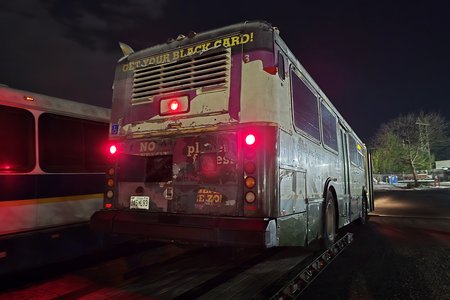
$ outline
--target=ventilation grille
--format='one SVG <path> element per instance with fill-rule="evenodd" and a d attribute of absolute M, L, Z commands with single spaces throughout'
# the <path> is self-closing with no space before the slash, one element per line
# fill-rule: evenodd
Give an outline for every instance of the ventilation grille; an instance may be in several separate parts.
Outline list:
<path fill-rule="evenodd" d="M 153 96 L 160 95 L 176 91 L 184 91 L 193 89 L 209 87 L 226 84 L 229 72 L 230 58 L 230 53 L 228 49 L 222 49 L 218 52 L 207 52 L 192 58 L 166 64 L 146 67 L 141 69 L 136 69 L 134 75 L 132 102 L 134 104 L 149 102 Z"/>

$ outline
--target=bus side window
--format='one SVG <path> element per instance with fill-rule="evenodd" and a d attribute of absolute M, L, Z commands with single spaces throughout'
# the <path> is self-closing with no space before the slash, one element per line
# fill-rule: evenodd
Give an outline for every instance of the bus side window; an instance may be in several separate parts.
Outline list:
<path fill-rule="evenodd" d="M 284 57 L 280 50 L 278 53 L 278 74 L 280 78 L 280 79 L 284 80 L 285 78 L 285 66 Z"/>
<path fill-rule="evenodd" d="M 102 123 L 48 113 L 43 113 L 39 119 L 39 139 L 40 165 L 43 171 L 53 173 L 78 172 L 101 172 L 105 170 L 106 164 L 103 153 L 103 148 L 106 142 L 108 129 L 107 125 Z"/>
<path fill-rule="evenodd" d="M 356 141 L 351 135 L 349 138 L 350 158 L 352 163 L 360 168 L 364 168 L 364 159 L 363 155 L 359 149 L 358 148 L 359 146 Z"/>
<path fill-rule="evenodd" d="M 34 117 L 28 110 L 0 105 L 0 124 L 2 129 L 0 132 L 1 147 L 0 148 L 0 172 L 27 172 L 32 171 L 35 165 L 35 134 Z"/>
<path fill-rule="evenodd" d="M 337 135 L 336 118 L 324 103 L 322 101 L 321 105 L 321 109 L 323 137 L 323 141 L 325 145 L 332 149 L 336 151 L 338 151 Z"/>
<path fill-rule="evenodd" d="M 319 120 L 318 101 L 315 95 L 296 73 L 292 71 L 291 74 L 292 88 L 292 92 L 294 115 L 294 123 L 296 127 L 316 140 L 320 142 Z"/>

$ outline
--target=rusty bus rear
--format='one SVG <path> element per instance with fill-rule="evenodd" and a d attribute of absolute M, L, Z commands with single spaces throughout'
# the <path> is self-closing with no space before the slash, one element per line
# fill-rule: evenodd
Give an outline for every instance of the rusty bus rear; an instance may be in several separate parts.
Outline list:
<path fill-rule="evenodd" d="M 117 65 L 114 87 L 110 135 L 111 145 L 118 151 L 111 155 L 103 208 L 91 218 L 93 229 L 110 233 L 143 235 L 157 240 L 190 242 L 214 245 L 259 246 L 267 247 L 287 245 L 302 246 L 321 236 L 324 190 L 330 188 L 335 192 L 337 216 L 344 215 L 336 224 L 339 228 L 353 220 L 350 211 L 350 190 L 344 191 L 344 169 L 342 160 L 348 156 L 338 154 L 344 142 L 337 140 L 337 125 L 341 125 L 359 147 L 361 155 L 365 150 L 364 146 L 282 41 L 276 28 L 265 22 L 258 21 L 241 23 L 202 33 L 179 37 L 135 53 L 129 49 Z M 293 87 L 289 81 L 294 75 L 300 80 L 304 80 L 333 117 L 336 149 L 329 149 L 321 142 L 321 138 L 297 129 L 292 104 Z M 359 185 L 358 200 L 364 191 Z M 359 181 L 365 181 L 363 169 Z"/>

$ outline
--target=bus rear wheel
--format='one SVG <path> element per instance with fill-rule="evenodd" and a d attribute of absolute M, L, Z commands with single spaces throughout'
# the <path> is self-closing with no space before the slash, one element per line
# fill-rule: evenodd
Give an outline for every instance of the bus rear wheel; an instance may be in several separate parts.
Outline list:
<path fill-rule="evenodd" d="M 336 213 L 335 200 L 332 191 L 328 190 L 325 201 L 324 208 L 323 228 L 322 237 L 322 243 L 324 248 L 328 248 L 333 245 L 336 239 Z"/>

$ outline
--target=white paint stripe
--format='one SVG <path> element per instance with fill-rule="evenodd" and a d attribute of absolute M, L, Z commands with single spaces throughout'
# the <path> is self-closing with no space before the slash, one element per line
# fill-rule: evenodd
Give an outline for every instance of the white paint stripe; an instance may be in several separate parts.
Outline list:
<path fill-rule="evenodd" d="M 369 213 L 369 216 L 380 217 L 402 218 L 424 219 L 443 220 L 450 220 L 450 217 L 444 216 L 426 216 L 408 215 L 395 215 L 383 214 L 379 214 Z"/>

